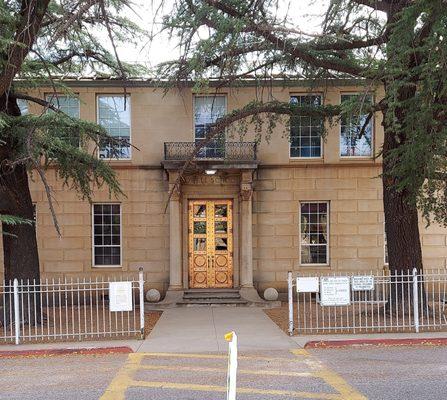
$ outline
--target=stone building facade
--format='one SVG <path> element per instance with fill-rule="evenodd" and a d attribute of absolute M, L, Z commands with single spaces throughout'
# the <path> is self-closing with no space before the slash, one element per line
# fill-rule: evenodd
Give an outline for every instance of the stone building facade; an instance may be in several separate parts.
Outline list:
<path fill-rule="evenodd" d="M 298 272 L 377 270 L 386 266 L 386 250 L 384 234 L 380 155 L 383 131 L 379 115 L 372 121 L 365 138 L 355 139 L 355 120 L 335 122 L 327 127 L 327 135 L 321 142 L 318 138 L 319 121 L 304 118 L 292 123 L 290 139 L 281 124 L 277 125 L 268 143 L 264 138 L 256 146 L 250 129 L 242 139 L 227 137 L 210 145 L 198 155 L 194 170 L 188 170 L 178 187 L 169 195 L 187 155 L 216 118 L 257 98 L 304 102 L 339 104 L 344 98 L 364 90 L 351 82 L 335 81 L 321 88 L 309 88 L 305 82 L 277 82 L 263 92 L 249 84 L 237 89 L 219 89 L 217 97 L 208 95 L 194 95 L 190 89 L 164 91 L 145 81 L 127 82 L 127 100 L 123 106 L 123 85 L 113 80 L 81 80 L 68 83 L 76 97 L 74 102 L 61 95 L 57 103 L 66 111 L 87 120 L 100 122 L 115 136 L 129 137 L 133 147 L 121 149 L 121 158 L 109 161 L 117 172 L 126 198 L 110 198 L 107 188 L 95 190 L 93 204 L 79 199 L 76 193 L 61 185 L 52 170 L 48 172 L 57 200 L 56 209 L 63 236 L 57 237 L 42 186 L 37 180 L 31 182 L 33 200 L 36 206 L 36 222 L 41 270 L 44 277 L 94 276 L 134 271 L 143 266 L 147 285 L 163 292 L 178 293 L 191 288 L 238 288 L 248 296 L 269 287 L 285 290 L 287 270 Z M 447 267 L 447 229 L 435 225 L 425 228 L 421 221 L 424 263 L 430 267 Z M 51 89 L 42 88 L 33 95 L 48 97 Z M 29 112 L 39 112 L 37 106 L 28 103 Z M 382 90 L 378 87 L 372 95 L 380 97 Z M 106 147 L 100 156 L 108 157 Z"/>

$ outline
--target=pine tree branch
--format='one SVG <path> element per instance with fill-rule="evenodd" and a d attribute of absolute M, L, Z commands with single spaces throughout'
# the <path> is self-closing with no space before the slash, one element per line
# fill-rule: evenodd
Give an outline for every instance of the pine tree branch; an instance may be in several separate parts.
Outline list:
<path fill-rule="evenodd" d="M 173 194 L 179 187 L 181 181 L 186 171 L 194 161 L 201 150 L 213 141 L 216 136 L 225 131 L 228 127 L 237 122 L 252 116 L 264 114 L 289 115 L 295 115 L 300 114 L 295 110 L 303 110 L 306 115 L 312 112 L 316 113 L 321 116 L 333 117 L 339 115 L 341 111 L 340 106 L 326 105 L 328 106 L 322 106 L 317 109 L 308 107 L 294 107 L 288 102 L 271 101 L 267 103 L 251 103 L 242 108 L 224 116 L 216 121 L 216 122 L 206 135 L 205 139 L 197 143 L 193 152 L 186 160 L 181 169 L 174 183 L 169 192 L 165 207 L 166 212 L 171 198 Z"/>
<path fill-rule="evenodd" d="M 351 0 L 352 2 L 357 4 L 366 6 L 378 11 L 386 12 L 386 13 L 390 11 L 390 4 L 386 3 L 385 1 L 369 0 Z"/>
<path fill-rule="evenodd" d="M 49 102 L 43 99 L 32 96 L 26 94 L 14 92 L 10 94 L 10 97 L 17 99 L 19 99 L 33 102 L 42 106 L 55 112 L 62 112 L 61 110 Z"/>
<path fill-rule="evenodd" d="M 257 25 L 254 21 L 249 20 L 247 16 L 243 15 L 237 10 L 229 5 L 218 0 L 203 0 L 210 6 L 221 11 L 230 16 L 237 19 L 243 20 L 252 31 L 271 43 L 279 50 L 285 51 L 294 57 L 303 61 L 306 63 L 318 68 L 322 68 L 360 77 L 366 77 L 366 71 L 362 68 L 357 66 L 335 61 L 334 59 L 321 59 L 313 55 L 312 52 L 306 50 L 274 34 L 272 30 L 267 30 L 265 25 L 261 27 Z"/>

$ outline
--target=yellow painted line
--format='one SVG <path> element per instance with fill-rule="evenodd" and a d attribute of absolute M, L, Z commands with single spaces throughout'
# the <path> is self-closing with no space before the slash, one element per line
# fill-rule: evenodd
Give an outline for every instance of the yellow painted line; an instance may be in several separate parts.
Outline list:
<path fill-rule="evenodd" d="M 290 351 L 296 356 L 310 356 L 310 354 L 307 350 L 303 349 L 294 349 Z"/>
<path fill-rule="evenodd" d="M 343 400 L 367 400 L 367 398 L 346 382 L 341 376 L 334 372 L 326 368 L 320 370 L 313 375 L 322 379 L 340 393 Z"/>
<path fill-rule="evenodd" d="M 227 372 L 227 368 L 201 367 L 195 367 L 163 365 L 141 365 L 138 369 L 153 370 L 180 371 L 203 372 Z M 311 372 L 285 372 L 274 370 L 255 370 L 237 369 L 238 374 L 256 375 L 273 376 L 300 377 L 308 377 L 316 375 Z"/>
<path fill-rule="evenodd" d="M 132 376 L 130 374 L 134 372 L 140 368 L 140 364 L 142 359 L 143 359 L 143 355 L 138 353 L 130 353 L 125 364 L 118 372 L 104 393 L 100 398 L 100 400 L 125 400 L 125 394 L 126 390 L 130 387 L 133 380 Z"/>
<path fill-rule="evenodd" d="M 285 396 L 310 399 L 340 400 L 340 395 L 327 393 L 318 393 L 294 391 L 282 390 L 248 388 L 238 387 L 236 392 L 239 394 L 249 394 L 270 395 Z M 211 392 L 226 392 L 227 390 L 226 386 L 207 385 L 164 382 L 132 381 L 132 386 L 136 387 L 140 387 L 164 389 L 185 390 Z"/>
<path fill-rule="evenodd" d="M 167 358 L 171 357 L 178 358 L 183 358 L 206 359 L 223 359 L 228 360 L 228 355 L 219 355 L 205 354 L 183 353 L 138 353 L 150 357 L 156 357 L 161 358 L 165 357 Z M 256 356 L 247 356 L 239 355 L 237 359 L 258 360 L 273 361 L 294 362 L 298 361 L 294 358 L 284 358 L 286 357 L 280 358 L 276 357 Z"/>
<path fill-rule="evenodd" d="M 306 365 L 307 365 L 314 371 L 313 376 L 314 376 L 323 380 L 329 385 L 335 389 L 340 395 L 343 400 L 367 400 L 367 398 L 350 385 L 338 374 L 327 368 L 317 359 L 309 353 L 307 351 L 308 357 L 305 361 Z M 297 350 L 290 350 L 294 354 L 302 355 L 302 348 Z"/>

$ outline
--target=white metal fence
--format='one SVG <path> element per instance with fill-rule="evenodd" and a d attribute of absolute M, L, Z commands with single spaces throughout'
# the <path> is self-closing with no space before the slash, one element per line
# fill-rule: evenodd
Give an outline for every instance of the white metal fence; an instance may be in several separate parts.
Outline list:
<path fill-rule="evenodd" d="M 98 337 L 144 337 L 144 286 L 143 273 L 140 269 L 138 276 L 123 276 L 104 279 L 67 278 L 63 279 L 28 280 L 17 280 L 0 283 L 0 342 L 12 342 L 17 344 L 24 342 L 77 339 L 82 340 Z M 114 291 L 114 299 L 110 298 L 112 286 Z"/>
<path fill-rule="evenodd" d="M 289 324 L 288 328 L 289 334 L 342 333 L 397 332 L 447 329 L 447 299 L 446 295 L 447 281 L 447 269 L 417 271 L 415 269 L 392 274 L 386 271 L 372 273 L 348 273 L 309 275 L 300 274 L 294 277 L 292 273 L 288 272 Z"/>

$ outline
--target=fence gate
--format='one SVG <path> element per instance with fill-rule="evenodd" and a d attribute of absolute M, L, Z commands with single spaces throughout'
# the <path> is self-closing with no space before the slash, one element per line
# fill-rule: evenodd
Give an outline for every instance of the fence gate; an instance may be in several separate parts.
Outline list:
<path fill-rule="evenodd" d="M 288 272 L 289 324 L 289 334 L 342 333 L 398 332 L 447 329 L 446 300 L 447 270 L 443 269 L 418 271 L 414 269 L 394 274 L 390 274 L 384 271 L 365 273 L 356 273 L 324 275 L 300 275 L 293 277 L 292 273 Z"/>
<path fill-rule="evenodd" d="M 144 286 L 143 273 L 141 268 L 138 277 L 132 276 L 104 279 L 46 279 L 39 282 L 35 280 L 17 280 L 0 283 L 0 341 L 14 343 L 57 340 L 82 340 L 101 337 L 107 338 L 114 337 L 144 337 Z"/>

